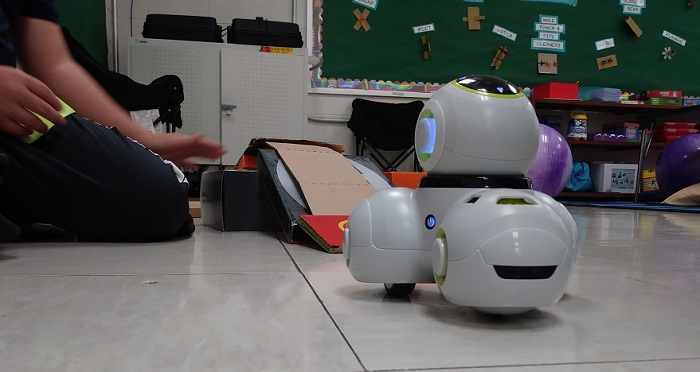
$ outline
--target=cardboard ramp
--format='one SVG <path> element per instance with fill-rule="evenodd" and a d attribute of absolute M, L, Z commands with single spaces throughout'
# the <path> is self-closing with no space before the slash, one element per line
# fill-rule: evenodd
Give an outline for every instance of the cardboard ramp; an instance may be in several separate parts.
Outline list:
<path fill-rule="evenodd" d="M 289 170 L 292 176 L 300 188 L 310 210 L 313 215 L 349 215 L 361 201 L 373 194 L 375 190 L 369 183 L 341 154 L 326 147 L 285 143 L 268 142 L 268 145 L 275 149 Z"/>

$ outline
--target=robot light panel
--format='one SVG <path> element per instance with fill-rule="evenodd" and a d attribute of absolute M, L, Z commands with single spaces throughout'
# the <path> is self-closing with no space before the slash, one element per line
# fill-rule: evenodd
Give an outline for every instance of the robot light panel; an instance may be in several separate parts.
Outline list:
<path fill-rule="evenodd" d="M 426 161 L 432 156 L 435 146 L 437 131 L 435 119 L 431 110 L 424 110 L 421 114 L 416 129 L 416 138 L 415 142 L 417 155 L 421 160 Z"/>
<path fill-rule="evenodd" d="M 535 157 L 539 143 L 539 123 L 534 109 L 527 98 L 512 84 L 502 79 L 489 76 L 474 75 L 454 80 L 433 94 L 421 113 L 416 127 L 415 140 L 419 160 L 425 171 L 441 174 L 523 175 Z"/>

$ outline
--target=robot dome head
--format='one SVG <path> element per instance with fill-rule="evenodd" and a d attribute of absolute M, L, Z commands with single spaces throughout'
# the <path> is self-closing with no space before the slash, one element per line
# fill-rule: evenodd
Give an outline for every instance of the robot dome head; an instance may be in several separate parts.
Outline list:
<path fill-rule="evenodd" d="M 483 75 L 472 75 L 456 79 L 444 86 L 434 93 L 421 112 L 416 126 L 415 144 L 420 165 L 428 172 L 443 174 L 503 175 L 524 175 L 534 158 L 539 144 L 539 123 L 535 112 L 528 98 L 514 85 L 501 78 Z"/>

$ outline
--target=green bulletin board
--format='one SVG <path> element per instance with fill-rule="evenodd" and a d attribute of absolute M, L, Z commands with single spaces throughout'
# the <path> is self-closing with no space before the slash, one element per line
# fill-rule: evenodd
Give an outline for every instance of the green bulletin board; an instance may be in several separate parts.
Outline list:
<path fill-rule="evenodd" d="M 445 83 L 461 76 L 471 74 L 491 74 L 507 79 L 522 87 L 532 87 L 548 81 L 577 82 L 582 86 L 599 86 L 619 88 L 626 92 L 637 92 L 649 89 L 667 89 L 682 90 L 684 95 L 700 95 L 700 3 L 690 8 L 688 0 L 645 0 L 641 14 L 631 16 L 643 33 L 638 38 L 625 21 L 621 0 L 578 0 L 575 6 L 546 2 L 515 0 L 486 0 L 482 3 L 459 0 L 378 0 L 376 10 L 370 10 L 366 20 L 370 27 L 366 32 L 361 26 L 357 32 L 353 27 L 358 20 L 353 12 L 356 8 L 361 12 L 368 8 L 352 0 L 324 0 L 321 6 L 320 18 L 316 20 L 320 25 L 321 37 L 320 47 L 324 60 L 320 78 L 362 79 L 401 82 Z M 566 44 L 563 52 L 532 50 L 531 39 L 539 37 L 535 25 L 542 15 L 556 17 L 558 24 L 566 26 L 559 36 Z M 557 75 L 538 74 L 538 53 L 552 53 L 557 55 Z M 477 6 L 484 17 L 479 30 L 469 30 L 463 19 L 469 6 Z M 600 70 L 595 59 L 612 54 L 617 57 L 618 66 Z M 500 46 L 506 46 L 508 51 L 498 71 L 489 66 Z M 429 59 L 424 59 L 421 35 L 428 35 L 431 51 Z M 613 38 L 614 47 L 597 51 L 596 42 Z M 494 25 L 515 34 L 515 41 L 493 32 Z M 415 34 L 412 27 L 433 24 L 434 31 Z M 686 41 L 684 46 L 662 35 L 665 31 Z M 669 60 L 662 55 L 667 46 L 676 52 Z"/>
<path fill-rule="evenodd" d="M 56 0 L 56 6 L 59 17 L 59 24 L 66 27 L 70 31 L 71 35 L 83 45 L 93 57 L 103 64 L 103 66 L 107 67 L 107 45 L 106 24 L 105 1 L 83 0 Z"/>

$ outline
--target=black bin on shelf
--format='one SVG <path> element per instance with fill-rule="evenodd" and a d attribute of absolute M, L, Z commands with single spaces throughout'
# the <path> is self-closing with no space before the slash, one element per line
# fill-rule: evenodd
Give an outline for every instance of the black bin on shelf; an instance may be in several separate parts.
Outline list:
<path fill-rule="evenodd" d="M 218 25 L 215 18 L 211 17 L 164 14 L 148 14 L 144 23 L 142 36 L 146 38 L 210 42 L 223 43 L 222 32 L 222 26 Z"/>

